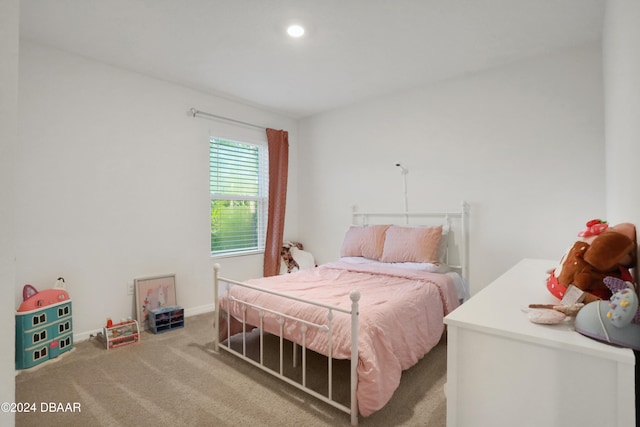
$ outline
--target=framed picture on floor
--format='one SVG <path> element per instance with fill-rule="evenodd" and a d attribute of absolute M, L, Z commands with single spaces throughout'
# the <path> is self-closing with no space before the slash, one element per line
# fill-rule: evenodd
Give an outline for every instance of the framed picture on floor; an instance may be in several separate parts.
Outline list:
<path fill-rule="evenodd" d="M 170 274 L 134 279 L 135 286 L 136 310 L 137 320 L 141 329 L 145 330 L 149 328 L 149 323 L 148 316 L 150 310 L 168 306 L 172 306 L 177 305 L 176 292 L 176 285 L 175 274 Z"/>

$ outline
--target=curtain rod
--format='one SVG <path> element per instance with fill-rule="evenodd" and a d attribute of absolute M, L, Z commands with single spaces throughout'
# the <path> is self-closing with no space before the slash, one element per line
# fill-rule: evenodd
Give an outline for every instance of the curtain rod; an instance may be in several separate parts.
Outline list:
<path fill-rule="evenodd" d="M 250 123 L 229 118 L 201 111 L 194 108 L 190 108 L 189 112 L 194 118 L 198 116 L 202 116 L 217 119 L 223 120 L 243 125 L 252 127 L 263 130 L 266 130 L 266 127 Z"/>

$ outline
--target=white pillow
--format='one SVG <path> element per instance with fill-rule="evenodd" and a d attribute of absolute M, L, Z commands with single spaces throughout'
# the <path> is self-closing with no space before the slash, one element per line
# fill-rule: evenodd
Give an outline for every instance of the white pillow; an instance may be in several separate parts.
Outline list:
<path fill-rule="evenodd" d="M 298 264 L 300 270 L 307 269 L 315 267 L 315 261 L 313 255 L 309 252 L 301 250 L 294 246 L 294 247 L 290 248 L 290 251 L 293 258 Z"/>
<path fill-rule="evenodd" d="M 355 264 L 376 263 L 380 262 L 378 261 L 363 257 L 341 257 L 339 260 L 346 263 Z"/>
<path fill-rule="evenodd" d="M 398 262 L 396 263 L 388 263 L 388 265 L 399 268 L 410 270 L 426 271 L 429 272 L 445 273 L 449 271 L 449 266 L 445 264 L 424 263 L 410 262 Z"/>
<path fill-rule="evenodd" d="M 410 262 L 397 262 L 387 263 L 362 257 L 343 257 L 338 260 L 346 263 L 353 264 L 370 264 L 390 266 L 410 270 L 417 270 L 431 272 L 445 273 L 449 271 L 449 266 L 445 264 L 441 264 Z"/>

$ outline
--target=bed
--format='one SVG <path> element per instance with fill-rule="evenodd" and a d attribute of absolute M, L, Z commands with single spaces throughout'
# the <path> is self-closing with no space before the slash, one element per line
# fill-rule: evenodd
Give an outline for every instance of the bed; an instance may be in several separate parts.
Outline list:
<path fill-rule="evenodd" d="M 382 408 L 391 398 L 400 382 L 401 373 L 415 364 L 439 342 L 444 331 L 443 318 L 468 297 L 468 227 L 469 205 L 463 202 L 460 211 L 416 213 L 381 213 L 353 212 L 352 224 L 346 232 L 338 260 L 289 274 L 240 282 L 220 276 L 219 265 L 214 268 L 214 293 L 216 312 L 214 327 L 214 349 L 229 352 L 350 415 L 352 425 L 358 425 L 358 415 L 367 416 Z M 327 389 L 322 394 L 306 385 L 308 351 L 325 355 L 328 361 Z M 334 400 L 332 370 L 333 360 L 350 360 L 350 403 L 344 404 Z M 275 371 L 264 366 L 264 335 L 279 337 L 279 366 Z M 293 342 L 293 364 L 301 363 L 302 376 L 298 382 L 284 375 L 284 342 Z M 249 357 L 247 349 L 249 340 L 258 334 L 259 356 Z M 231 337 L 241 344 L 234 347 Z"/>

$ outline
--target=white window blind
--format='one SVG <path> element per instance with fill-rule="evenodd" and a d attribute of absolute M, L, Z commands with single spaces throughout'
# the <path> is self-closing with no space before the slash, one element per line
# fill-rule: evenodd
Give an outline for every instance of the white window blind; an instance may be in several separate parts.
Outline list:
<path fill-rule="evenodd" d="M 268 154 L 266 145 L 246 143 L 211 137 L 210 142 L 210 188 L 211 210 L 211 254 L 218 255 L 257 252 L 264 250 L 268 207 Z"/>

